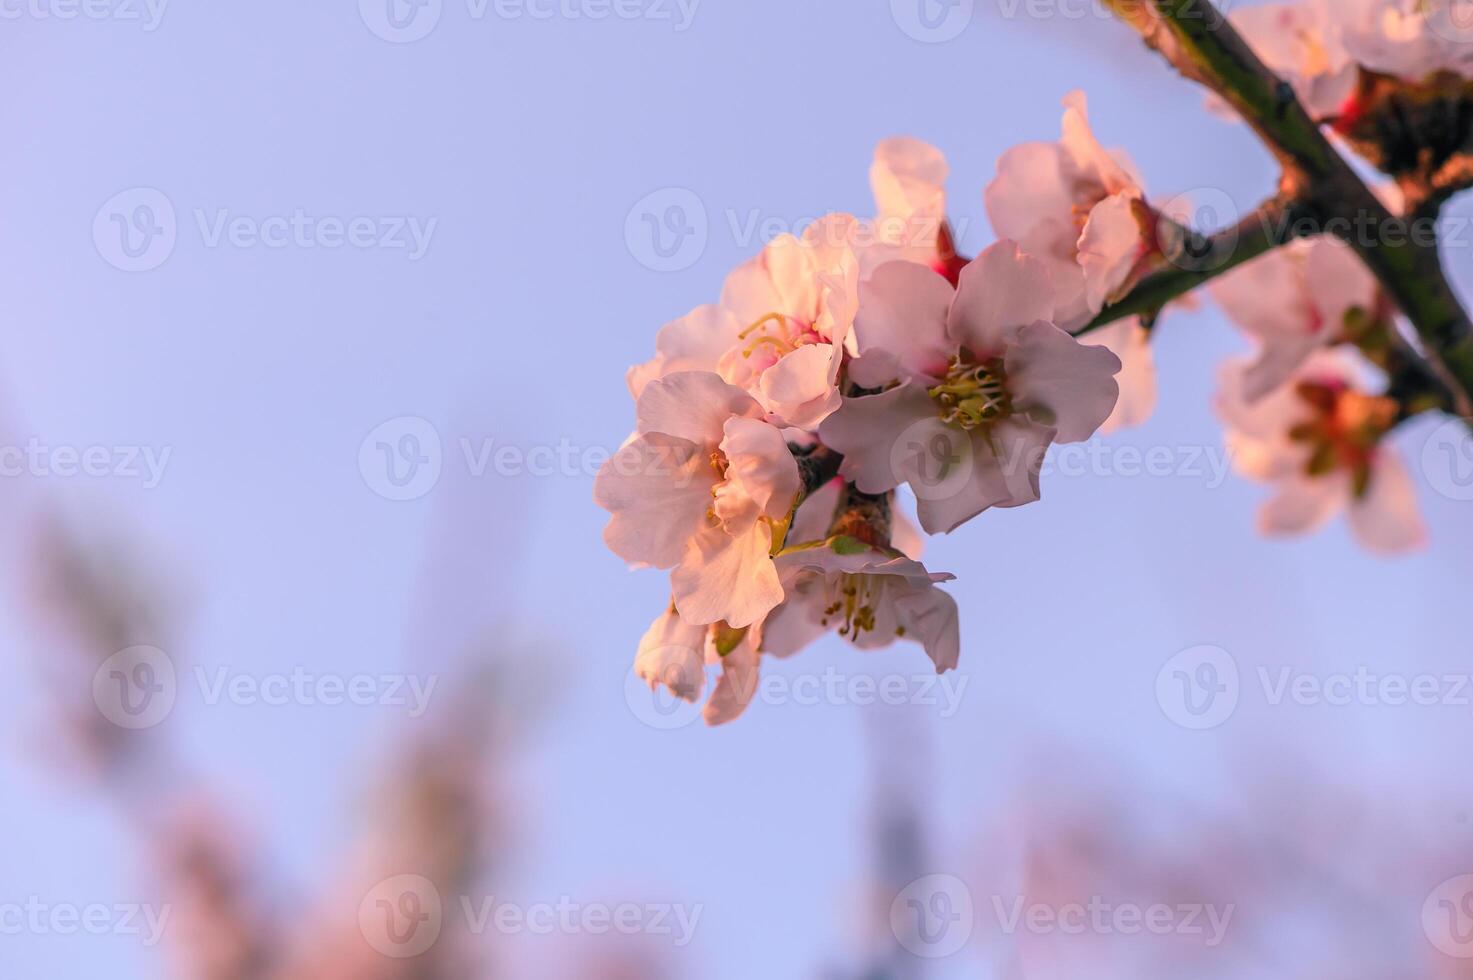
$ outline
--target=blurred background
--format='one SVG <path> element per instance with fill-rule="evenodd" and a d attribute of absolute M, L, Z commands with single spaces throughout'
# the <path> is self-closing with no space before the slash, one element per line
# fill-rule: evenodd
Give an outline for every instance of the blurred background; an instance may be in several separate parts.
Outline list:
<path fill-rule="evenodd" d="M 716 296 L 726 272 L 769 240 L 831 210 L 871 213 L 867 169 L 877 140 L 904 133 L 936 143 L 951 161 L 950 212 L 966 252 L 990 241 L 980 192 L 1010 144 L 1057 137 L 1061 97 L 1084 88 L 1101 141 L 1130 149 L 1155 196 L 1189 195 L 1204 225 L 1227 222 L 1271 192 L 1276 170 L 1246 130 L 1206 114 L 1201 96 L 1086 0 L 748 0 L 385 0 L 208 4 L 192 0 L 16 0 L 0 5 L 1 182 L 0 512 L 5 598 L 0 609 L 0 978 L 477 977 L 704 978 L 1455 977 L 1473 953 L 1473 789 L 1459 773 L 1473 715 L 1466 609 L 1473 481 L 1430 445 L 1435 421 L 1401 433 L 1433 535 L 1426 553 L 1390 562 L 1358 552 L 1342 524 L 1293 543 L 1254 536 L 1262 490 L 1229 476 L 1210 404 L 1216 363 L 1244 345 L 1213 307 L 1170 311 L 1156 335 L 1161 401 L 1151 422 L 1056 463 L 1040 505 L 990 514 L 927 551 L 963 609 L 962 668 L 938 686 L 913 645 L 862 656 L 832 638 L 766 671 L 778 684 L 736 723 L 714 731 L 630 679 L 635 642 L 666 599 L 661 575 L 631 573 L 602 546 L 591 478 L 633 425 L 623 369 L 648 357 L 659 325 Z M 1446 217 L 1453 276 L 1470 283 L 1468 207 Z M 889 704 L 864 679 L 903 678 Z"/>

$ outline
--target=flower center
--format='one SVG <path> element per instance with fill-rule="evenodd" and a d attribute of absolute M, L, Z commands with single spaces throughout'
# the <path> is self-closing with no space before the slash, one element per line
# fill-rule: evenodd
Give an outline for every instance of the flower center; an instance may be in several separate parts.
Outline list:
<path fill-rule="evenodd" d="M 1362 497 L 1368 489 L 1374 457 L 1380 442 L 1395 423 L 1397 406 L 1393 400 L 1350 390 L 1341 384 L 1305 381 L 1296 386 L 1295 394 L 1311 408 L 1313 415 L 1290 429 L 1289 438 L 1307 449 L 1309 455 L 1303 469 L 1306 475 L 1317 478 L 1343 468 L 1351 474 L 1355 494 Z"/>
<path fill-rule="evenodd" d="M 842 616 L 839 634 L 854 640 L 863 632 L 875 630 L 875 613 L 881 590 L 880 584 L 874 576 L 845 573 L 829 580 L 827 595 L 828 602 L 823 611 L 822 625 L 828 627 L 831 618 Z"/>
<path fill-rule="evenodd" d="M 750 359 L 757 351 L 765 349 L 775 361 L 804 345 L 818 342 L 822 339 L 812 329 L 793 318 L 777 312 L 768 312 L 738 334 L 739 340 L 750 341 L 742 349 L 742 356 Z"/>
<path fill-rule="evenodd" d="M 983 427 L 1012 414 L 1011 397 L 1006 387 L 1006 376 L 1001 358 L 994 358 L 979 364 L 972 364 L 957 356 L 953 361 L 943 382 L 927 391 L 937 404 L 940 417 L 943 421 L 967 430 Z"/>

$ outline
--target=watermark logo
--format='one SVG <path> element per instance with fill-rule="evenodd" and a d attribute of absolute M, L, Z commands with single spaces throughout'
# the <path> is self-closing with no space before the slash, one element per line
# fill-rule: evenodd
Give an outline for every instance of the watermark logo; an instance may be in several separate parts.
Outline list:
<path fill-rule="evenodd" d="M 442 0 L 359 0 L 360 15 L 364 23 L 375 36 L 392 43 L 411 43 L 422 39 L 430 34 L 438 24 L 442 13 Z"/>
<path fill-rule="evenodd" d="M 1424 476 L 1435 491 L 1447 498 L 1458 501 L 1473 501 L 1473 433 L 1469 429 L 1467 419 L 1448 419 L 1432 432 L 1422 447 L 1421 466 Z"/>
<path fill-rule="evenodd" d="M 910 38 L 925 43 L 943 43 L 957 38 L 970 24 L 974 15 L 975 0 L 890 0 L 892 17 L 897 26 Z"/>
<path fill-rule="evenodd" d="M 139 645 L 119 651 L 103 662 L 94 673 L 92 686 L 94 702 L 104 717 L 120 727 L 135 730 L 151 728 L 162 722 L 172 712 L 178 693 L 177 675 L 172 659 L 163 651 L 153 646 Z"/>
<path fill-rule="evenodd" d="M 1433 2 L 1421 4 L 1426 21 L 1433 33 L 1446 40 L 1460 44 L 1473 43 L 1473 0 L 1433 0 Z"/>
<path fill-rule="evenodd" d="M 173 254 L 178 235 L 177 218 L 173 204 L 164 193 L 154 188 L 138 187 L 122 191 L 107 200 L 96 213 L 93 224 L 93 240 L 99 254 L 109 264 L 124 272 L 144 272 L 158 268 Z"/>
<path fill-rule="evenodd" d="M 364 896 L 358 910 L 359 927 L 364 938 L 373 949 L 389 958 L 404 959 L 418 956 L 429 950 L 438 939 L 443 925 L 443 903 L 438 890 L 432 881 L 422 875 L 404 874 L 381 881 Z"/>
<path fill-rule="evenodd" d="M 709 238 L 709 218 L 704 204 L 699 196 L 687 188 L 668 187 L 653 191 L 636 202 L 626 216 L 624 232 L 626 246 L 630 254 L 644 267 L 657 272 L 683 271 L 696 263 L 704 252 Z"/>
<path fill-rule="evenodd" d="M 686 728 L 702 716 L 700 706 L 676 696 L 672 690 L 702 690 L 704 676 L 686 676 L 689 670 L 702 671 L 699 666 L 692 668 L 690 664 L 700 665 L 700 651 L 677 645 L 650 651 L 646 655 L 651 662 L 663 664 L 659 676 L 653 683 L 641 678 L 632 667 L 625 678 L 624 693 L 626 704 L 637 719 L 650 728 L 668 731 Z"/>
<path fill-rule="evenodd" d="M 916 497 L 923 501 L 938 501 L 952 499 L 968 487 L 976 464 L 971 436 L 965 431 L 948 425 L 937 418 L 927 418 L 908 426 L 891 446 L 889 460 L 892 474 L 897 482 L 909 482 Z"/>
<path fill-rule="evenodd" d="M 890 910 L 890 923 L 894 936 L 903 948 L 916 956 L 929 959 L 949 957 L 962 949 L 969 940 L 975 927 L 974 907 L 971 893 L 964 881 L 950 874 L 932 874 L 913 881 L 894 898 Z"/>
<path fill-rule="evenodd" d="M 1202 645 L 1183 650 L 1168 660 L 1158 673 L 1155 686 L 1157 702 L 1167 718 L 1181 727 L 1194 730 L 1206 730 L 1220 726 L 1229 719 L 1237 707 L 1240 691 L 1240 678 L 1236 662 L 1229 652 L 1217 646 Z"/>
<path fill-rule="evenodd" d="M 378 495 L 392 501 L 408 501 L 418 499 L 429 493 L 438 482 L 442 471 L 443 453 L 439 433 L 430 422 L 420 417 L 404 416 L 386 421 L 375 428 L 364 439 L 359 448 L 359 468 L 366 485 Z"/>
<path fill-rule="evenodd" d="M 1446 955 L 1463 959 L 1473 958 L 1473 875 L 1462 875 L 1447 880 L 1436 887 L 1427 897 L 1422 908 L 1422 922 L 1424 933 L 1433 946 Z"/>

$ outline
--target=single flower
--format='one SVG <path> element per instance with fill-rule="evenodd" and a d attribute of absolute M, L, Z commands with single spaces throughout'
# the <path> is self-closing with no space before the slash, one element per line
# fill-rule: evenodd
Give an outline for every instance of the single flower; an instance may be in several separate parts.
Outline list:
<path fill-rule="evenodd" d="M 783 598 L 771 552 L 779 543 L 800 489 L 799 471 L 781 431 L 764 421 L 762 407 L 746 393 L 708 372 L 680 372 L 649 382 L 638 399 L 636 435 L 602 467 L 595 481 L 594 499 L 612 514 L 604 536 L 611 550 L 629 562 L 671 569 L 674 602 L 683 619 L 696 626 L 723 621 L 739 629 L 759 620 Z"/>
<path fill-rule="evenodd" d="M 812 429 L 840 404 L 836 383 L 858 303 L 859 261 L 854 248 L 857 222 L 851 215 L 831 214 L 809 225 L 800 237 L 781 235 L 727 277 L 719 304 L 702 306 L 659 330 L 654 359 L 630 369 L 626 380 L 636 399 L 651 381 L 678 371 L 709 371 L 749 393 L 762 407 L 768 420 L 782 427 Z"/>
<path fill-rule="evenodd" d="M 782 658 L 796 653 L 825 633 L 833 631 L 860 649 L 876 649 L 903 638 L 921 644 L 939 673 L 956 668 L 959 660 L 958 610 L 955 601 L 936 585 L 955 576 L 929 572 L 922 564 L 889 547 L 873 545 L 846 534 L 787 550 L 776 558 L 785 585 L 786 599 L 765 622 L 761 650 Z"/>
<path fill-rule="evenodd" d="M 1284 384 L 1263 398 L 1249 399 L 1247 392 L 1252 364 L 1240 358 L 1228 362 L 1221 371 L 1216 407 L 1227 428 L 1227 442 L 1235 469 L 1249 479 L 1270 484 L 1276 491 L 1259 512 L 1258 529 L 1269 536 L 1312 532 L 1343 511 L 1356 538 L 1367 549 L 1383 553 L 1405 552 L 1425 544 L 1426 532 L 1417 508 L 1414 485 L 1401 457 L 1386 439 L 1397 419 L 1398 405 L 1393 399 L 1368 393 L 1361 384 L 1356 364 L 1345 350 L 1315 351 Z"/>
<path fill-rule="evenodd" d="M 1009 150 L 999 159 L 997 175 L 983 194 L 990 221 L 999 236 L 1017 241 L 1025 251 L 1048 263 L 1060 295 L 1052 320 L 1069 331 L 1085 324 L 1107 304 L 1118 300 L 1145 275 L 1165 262 L 1162 236 L 1176 227 L 1149 206 L 1134 166 L 1123 153 L 1107 151 L 1096 139 L 1088 121 L 1085 95 L 1076 91 L 1066 97 L 1061 141 L 1024 143 Z"/>
<path fill-rule="evenodd" d="M 921 525 L 930 533 L 949 532 L 991 506 L 1014 507 L 1039 499 L 1039 472 L 1049 444 L 1087 440 L 1113 412 L 1120 394 L 1114 375 L 1121 370 L 1121 361 L 1104 347 L 1086 346 L 1047 320 L 1055 304 L 1047 266 L 1006 240 L 991 246 L 963 270 L 955 293 L 938 274 L 900 262 L 876 271 L 875 287 L 893 290 L 876 306 L 896 311 L 894 319 L 878 319 L 857 334 L 863 360 L 874 356 L 862 385 L 873 386 L 893 367 L 893 386 L 879 393 L 845 398 L 842 407 L 826 420 L 819 431 L 824 444 L 845 456 L 839 473 L 866 494 L 883 494 L 906 482 L 916 494 Z"/>

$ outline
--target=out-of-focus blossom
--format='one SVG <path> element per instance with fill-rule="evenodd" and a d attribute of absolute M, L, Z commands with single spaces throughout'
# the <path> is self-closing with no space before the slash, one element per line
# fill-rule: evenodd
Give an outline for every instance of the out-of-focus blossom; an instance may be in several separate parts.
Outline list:
<path fill-rule="evenodd" d="M 1243 378 L 1243 397 L 1254 402 L 1283 385 L 1314 351 L 1347 340 L 1389 316 L 1390 306 L 1374 277 L 1349 246 L 1331 237 L 1295 241 L 1215 280 L 1210 287 L 1212 295 L 1233 322 L 1259 344 L 1258 356 Z"/>
<path fill-rule="evenodd" d="M 1311 116 L 1317 120 L 1339 115 L 1354 92 L 1359 72 L 1341 37 L 1341 23 L 1330 0 L 1302 0 L 1298 2 L 1265 4 L 1234 9 L 1229 18 L 1266 65 L 1290 83 Z"/>
<path fill-rule="evenodd" d="M 651 381 L 679 371 L 707 371 L 750 393 L 775 425 L 812 429 L 839 405 L 836 383 L 858 303 L 859 262 L 854 249 L 857 221 L 850 215 L 832 214 L 808 226 L 800 237 L 781 235 L 727 277 L 719 305 L 702 306 L 659 330 L 654 359 L 629 370 L 627 380 L 631 392 L 637 399 Z"/>
<path fill-rule="evenodd" d="M 1398 77 L 1410 82 L 1423 82 L 1440 71 L 1467 77 L 1473 70 L 1473 14 L 1465 0 L 1338 0 L 1335 11 L 1346 50 L 1351 58 L 1371 71 Z"/>
<path fill-rule="evenodd" d="M 779 543 L 800 488 L 798 468 L 780 430 L 762 421 L 762 407 L 740 389 L 707 372 L 680 372 L 649 383 L 640 396 L 637 408 L 637 435 L 603 466 L 595 482 L 595 500 L 612 514 L 604 537 L 612 550 L 630 562 L 672 569 L 674 602 L 685 620 L 698 626 L 723 621 L 739 629 L 757 621 L 781 601 L 782 590 L 769 553 Z"/>
<path fill-rule="evenodd" d="M 1227 427 L 1227 438 L 1235 469 L 1247 478 L 1271 484 L 1276 492 L 1259 513 L 1258 528 L 1267 535 L 1287 535 L 1311 532 L 1344 511 L 1357 540 L 1369 550 L 1385 553 L 1405 552 L 1425 543 L 1426 533 L 1417 508 L 1414 485 L 1399 454 L 1384 440 L 1396 421 L 1398 408 L 1395 400 L 1367 393 L 1359 381 L 1357 366 L 1343 350 L 1314 352 L 1284 385 L 1255 401 L 1247 396 L 1251 365 L 1241 358 L 1228 362 L 1221 372 L 1217 409 Z"/>
<path fill-rule="evenodd" d="M 824 443 L 845 456 L 840 473 L 866 494 L 884 494 L 904 482 L 917 489 L 920 523 L 930 533 L 949 532 L 991 506 L 1016 506 L 1038 500 L 1042 456 L 1051 443 L 1087 440 L 1113 412 L 1120 392 L 1114 377 L 1122 364 L 1108 349 L 1083 345 L 1048 320 L 1055 307 L 1047 265 L 1022 253 L 1014 242 L 999 242 L 964 268 L 954 297 L 942 278 L 915 267 L 901 266 L 894 276 L 875 275 L 875 287 L 889 291 L 879 307 L 912 313 L 910 317 L 876 318 L 859 337 L 864 356 L 887 368 L 867 373 L 872 383 L 891 370 L 898 384 L 882 393 L 851 398 L 820 429 Z M 934 492 L 933 454 L 907 451 L 906 445 L 933 446 L 939 438 L 966 473 L 943 492 Z"/>

